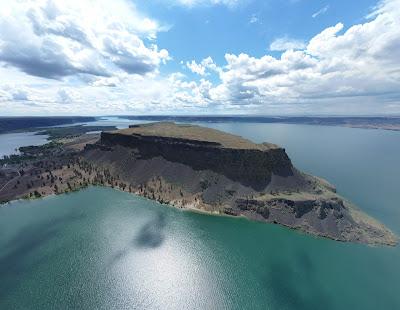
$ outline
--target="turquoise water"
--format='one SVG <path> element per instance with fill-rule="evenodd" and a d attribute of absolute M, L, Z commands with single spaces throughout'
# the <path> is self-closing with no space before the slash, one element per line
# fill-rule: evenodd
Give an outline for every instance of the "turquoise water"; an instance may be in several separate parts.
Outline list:
<path fill-rule="evenodd" d="M 400 248 L 376 247 L 337 242 L 310 236 L 278 226 L 252 222 L 242 219 L 211 216 L 182 211 L 111 189 L 93 187 L 80 192 L 30 201 L 17 201 L 0 208 L 0 309 L 251 309 L 400 309 Z M 258 141 L 269 141 L 283 145 L 297 166 L 306 171 L 326 178 L 338 186 L 339 191 L 399 234 L 400 222 L 398 196 L 400 168 L 400 133 L 386 131 L 276 124 L 206 124 L 210 126 L 240 134 Z"/>
<path fill-rule="evenodd" d="M 288 154 L 296 167 L 308 173 L 322 177 L 326 179 L 337 187 L 339 193 L 352 201 L 369 214 L 379 219 L 400 235 L 400 131 L 393 131 L 323 126 L 280 124 L 223 124 L 199 123 L 203 125 L 226 131 L 243 136 L 257 142 L 271 142 L 285 147 Z"/>

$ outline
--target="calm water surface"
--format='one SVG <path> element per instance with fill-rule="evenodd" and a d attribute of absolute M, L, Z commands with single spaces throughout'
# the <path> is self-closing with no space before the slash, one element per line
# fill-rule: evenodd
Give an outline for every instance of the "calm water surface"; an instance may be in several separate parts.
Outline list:
<path fill-rule="evenodd" d="M 14 133 L 0 134 L 0 158 L 3 158 L 4 155 L 18 154 L 18 148 L 22 146 L 36 145 L 40 145 L 44 144 L 48 142 L 47 140 L 48 136 L 46 135 L 36 135 L 35 132 L 23 132 L 19 133 Z"/>
<path fill-rule="evenodd" d="M 47 139 L 49 135 L 38 135 L 34 132 L 22 132 L 18 133 L 14 133 L 0 134 L 0 159 L 5 155 L 18 154 L 18 148 L 23 146 L 36 145 L 41 145 L 49 142 Z M 66 127 L 78 125 L 97 126 L 115 126 L 119 129 L 128 128 L 130 124 L 137 123 L 146 123 L 146 121 L 133 121 L 121 118 L 113 117 L 99 117 L 96 121 L 84 123 L 79 123 L 51 126 L 52 127 Z M 92 131 L 91 133 L 98 133 L 98 131 Z"/>
<path fill-rule="evenodd" d="M 129 127 L 129 125 L 134 124 L 138 124 L 149 123 L 152 121 L 140 120 L 131 120 L 121 117 L 115 117 L 110 116 L 106 117 L 98 117 L 95 121 L 83 123 L 75 123 L 72 125 L 97 126 L 114 126 L 118 129 L 124 129 Z M 71 124 L 67 124 L 65 125 L 60 126 L 56 126 L 54 127 L 71 126 Z"/>
<path fill-rule="evenodd" d="M 32 201 L 17 201 L 0 208 L 0 309 L 192 309 L 400 309 L 400 248 L 374 247 L 336 242 L 306 235 L 274 225 L 251 222 L 244 219 L 210 216 L 182 211 L 131 195 L 106 188 L 93 187 L 80 192 Z M 284 146 L 295 164 L 302 170 L 324 177 L 336 185 L 340 193 L 354 201 L 365 211 L 378 218 L 397 233 L 400 234 L 400 207 L 398 201 L 400 166 L 400 133 L 386 131 L 280 124 L 208 124 L 209 126 L 242 135 L 258 142 L 269 141 Z"/>

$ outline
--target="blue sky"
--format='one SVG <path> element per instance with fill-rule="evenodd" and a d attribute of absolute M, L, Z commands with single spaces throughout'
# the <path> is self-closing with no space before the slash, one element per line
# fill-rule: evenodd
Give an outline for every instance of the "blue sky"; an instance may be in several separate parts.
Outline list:
<path fill-rule="evenodd" d="M 365 17 L 378 2 L 369 0 L 347 1 L 340 0 L 330 1 L 307 0 L 287 1 L 271 0 L 273 1 L 246 1 L 233 7 L 222 5 L 200 5 L 191 7 L 167 4 L 163 1 L 159 1 L 160 5 L 154 5 L 155 1 L 143 1 L 138 3 L 138 7 L 170 28 L 169 30 L 158 34 L 158 45 L 168 50 L 178 62 L 170 62 L 171 67 L 178 65 L 180 60 L 189 61 L 193 59 L 199 60 L 210 56 L 217 62 L 223 62 L 225 53 L 246 53 L 256 57 L 260 57 L 267 53 L 277 56 L 281 53 L 269 51 L 269 44 L 278 38 L 285 37 L 306 41 L 326 28 L 341 22 L 348 27 L 363 22 Z M 313 18 L 312 15 L 327 6 L 327 11 Z"/>
<path fill-rule="evenodd" d="M 0 115 L 53 115 L 75 114 L 87 115 L 116 114 L 246 114 L 281 115 L 400 115 L 400 0 L 327 1 L 311 0 L 159 0 L 145 1 L 123 0 L 72 0 L 67 2 L 60 0 L 4 0 L 0 5 Z"/>
<path fill-rule="evenodd" d="M 269 45 L 275 40 L 281 38 L 287 38 L 306 42 L 324 29 L 341 22 L 348 27 L 363 22 L 365 18 L 371 11 L 378 1 L 365 0 L 351 1 L 341 0 L 331 1 L 305 0 L 281 1 L 277 0 L 265 1 L 244 1 L 233 6 L 201 4 L 190 6 L 178 5 L 160 0 L 157 6 L 154 1 L 144 1 L 138 2 L 137 7 L 158 20 L 169 29 L 158 34 L 158 45 L 168 50 L 174 59 L 161 69 L 165 72 L 173 72 L 183 70 L 180 61 L 185 63 L 194 59 L 200 61 L 210 55 L 216 63 L 224 63 L 224 57 L 227 52 L 235 54 L 246 53 L 255 57 L 261 57 L 267 53 L 276 57 L 280 56 L 282 52 L 269 50 Z M 185 73 L 196 78 L 190 71 Z"/>

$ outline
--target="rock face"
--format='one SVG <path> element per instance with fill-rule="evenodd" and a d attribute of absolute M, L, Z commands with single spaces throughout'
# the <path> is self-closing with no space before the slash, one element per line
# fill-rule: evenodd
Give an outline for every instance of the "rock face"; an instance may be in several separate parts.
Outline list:
<path fill-rule="evenodd" d="M 149 159 L 160 156 L 169 161 L 183 164 L 189 166 L 195 170 L 210 170 L 223 175 L 232 180 L 251 187 L 256 190 L 264 190 L 270 182 L 273 174 L 278 176 L 285 177 L 294 175 L 292 164 L 284 149 L 271 144 L 262 144 L 258 145 L 238 137 L 237 147 L 231 142 L 233 137 L 224 134 L 215 139 L 216 131 L 211 129 L 194 126 L 178 126 L 172 123 L 159 123 L 149 126 L 143 125 L 116 132 L 102 132 L 101 137 L 101 144 L 109 146 L 118 145 L 136 149 L 141 159 Z M 162 136 L 173 129 L 174 133 L 181 129 L 180 135 Z M 209 140 L 198 140 L 202 136 Z M 186 138 L 193 136 L 194 132 L 195 138 Z M 152 130 L 146 131 L 146 127 Z"/>
<path fill-rule="evenodd" d="M 321 179 L 299 172 L 292 164 L 284 149 L 276 145 L 267 143 L 257 144 L 243 138 L 215 130 L 191 125 L 177 125 L 173 123 L 152 123 L 112 132 L 103 132 L 98 143 L 87 146 L 83 154 L 83 158 L 98 169 L 107 172 L 108 184 L 121 187 L 137 194 L 182 208 L 188 208 L 229 215 L 241 215 L 251 219 L 280 224 L 316 235 L 342 241 L 350 241 L 373 244 L 395 245 L 398 239 L 392 232 L 375 220 L 369 217 L 337 194 L 333 186 Z"/>

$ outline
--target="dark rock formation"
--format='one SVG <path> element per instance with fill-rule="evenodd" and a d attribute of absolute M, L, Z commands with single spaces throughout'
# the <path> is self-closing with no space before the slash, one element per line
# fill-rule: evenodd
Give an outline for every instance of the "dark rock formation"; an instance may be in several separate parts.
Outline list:
<path fill-rule="evenodd" d="M 152 123 L 112 132 L 103 132 L 99 141 L 93 145 L 88 145 L 83 153 L 83 158 L 100 171 L 107 171 L 108 184 L 121 188 L 163 203 L 168 203 L 177 207 L 194 209 L 235 216 L 240 215 L 257 220 L 280 224 L 313 234 L 343 241 L 353 241 L 374 244 L 396 244 L 397 240 L 395 235 L 381 224 L 360 211 L 337 194 L 333 186 L 321 179 L 299 172 L 292 164 L 284 149 L 273 144 L 256 144 L 248 140 L 212 129 L 189 125 L 177 125 L 173 123 Z"/>
<path fill-rule="evenodd" d="M 107 146 L 120 145 L 126 147 L 137 149 L 141 159 L 148 159 L 160 156 L 169 161 L 180 163 L 190 166 L 195 170 L 210 170 L 223 175 L 230 179 L 251 187 L 256 190 L 263 190 L 270 183 L 272 174 L 279 176 L 285 177 L 293 175 L 293 167 L 291 162 L 284 149 L 279 147 L 263 147 L 263 145 L 256 145 L 252 148 L 235 148 L 227 147 L 220 143 L 212 141 L 203 141 L 172 137 L 168 137 L 138 134 L 134 132 L 130 134 L 115 132 L 103 132 L 101 135 L 101 146 Z"/>

